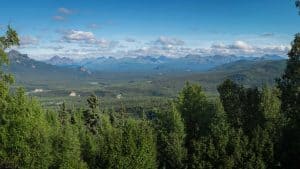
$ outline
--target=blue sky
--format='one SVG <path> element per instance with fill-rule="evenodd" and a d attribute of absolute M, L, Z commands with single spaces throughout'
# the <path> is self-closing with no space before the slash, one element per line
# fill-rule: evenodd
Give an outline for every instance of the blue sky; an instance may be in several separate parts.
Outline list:
<path fill-rule="evenodd" d="M 126 56 L 131 57 L 142 55 L 164 55 L 174 57 L 184 56 L 189 54 L 210 55 L 218 54 L 227 55 L 231 54 L 242 55 L 250 55 L 277 54 L 284 55 L 288 49 L 295 33 L 299 32 L 300 24 L 300 17 L 297 13 L 293 0 L 193 0 L 21 0 L 1 0 L 0 17 L 1 34 L 5 29 L 5 25 L 10 24 L 20 33 L 22 45 L 17 49 L 37 59 L 45 59 L 54 55 L 58 55 L 76 58 L 108 56 L 122 57 Z"/>

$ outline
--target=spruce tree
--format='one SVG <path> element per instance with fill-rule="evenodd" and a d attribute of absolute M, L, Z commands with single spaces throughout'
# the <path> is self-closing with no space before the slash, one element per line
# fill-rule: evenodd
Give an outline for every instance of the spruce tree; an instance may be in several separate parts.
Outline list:
<path fill-rule="evenodd" d="M 51 155 L 52 153 L 53 160 L 49 168 L 52 169 L 60 168 L 63 169 L 68 169 L 72 168 L 77 169 L 83 169 L 87 168 L 87 164 L 82 160 L 81 155 L 81 148 L 79 138 L 79 133 L 78 128 L 74 125 L 71 124 L 71 119 L 70 115 L 66 110 L 66 108 L 64 104 L 58 114 L 52 115 L 54 119 L 52 123 L 51 140 L 52 150 Z"/>
<path fill-rule="evenodd" d="M 99 125 L 100 125 L 100 121 L 99 104 L 99 100 L 97 96 L 95 95 L 91 95 L 87 100 L 89 109 L 88 109 L 83 112 L 86 128 L 87 126 L 88 130 L 94 134 L 97 134 Z"/>
<path fill-rule="evenodd" d="M 227 115 L 229 123 L 236 129 L 238 129 L 242 127 L 242 101 L 242 94 L 244 90 L 242 86 L 239 85 L 228 79 L 218 86 L 218 90 L 222 104 Z"/>
<path fill-rule="evenodd" d="M 8 65 L 9 59 L 4 51 L 14 45 L 19 45 L 19 39 L 15 29 L 14 31 L 9 25 L 5 35 L 0 37 L 0 111 L 0 168 L 48 168 L 51 160 L 50 154 L 49 131 L 49 126 L 46 121 L 44 112 L 37 102 L 33 99 L 26 97 L 23 89 L 19 88 L 16 92 L 10 91 L 10 86 L 13 82 L 12 76 L 3 72 L 1 68 L 4 64 Z"/>
<path fill-rule="evenodd" d="M 142 120 L 128 119 L 124 119 L 124 124 L 121 126 L 115 127 L 111 125 L 109 117 L 110 116 L 104 115 L 101 118 L 101 127 L 99 132 L 98 143 L 99 148 L 96 153 L 96 159 L 97 161 L 94 168 L 112 168 L 116 169 L 131 168 L 138 168 L 153 169 L 157 168 L 156 163 L 156 144 L 154 135 L 153 130 L 147 121 Z"/>
<path fill-rule="evenodd" d="M 161 112 L 157 113 L 158 118 L 156 122 L 157 137 L 157 141 L 158 157 L 159 165 L 158 167 L 162 169 L 180 169 L 184 167 L 184 162 L 186 154 L 186 150 L 184 146 L 184 143 L 185 133 L 183 120 L 180 114 L 175 108 L 176 107 L 172 106 L 174 108 L 170 110 L 165 112 Z"/>
<path fill-rule="evenodd" d="M 287 62 L 287 66 L 284 73 L 281 78 L 277 82 L 279 88 L 281 92 L 280 98 L 282 103 L 281 106 L 281 111 L 286 119 L 287 121 L 285 126 L 283 132 L 281 143 L 281 163 L 284 168 L 291 168 L 291 169 L 300 167 L 300 133 L 300 34 L 296 34 L 295 38 L 292 44 L 292 48 L 288 54 L 289 58 Z"/>

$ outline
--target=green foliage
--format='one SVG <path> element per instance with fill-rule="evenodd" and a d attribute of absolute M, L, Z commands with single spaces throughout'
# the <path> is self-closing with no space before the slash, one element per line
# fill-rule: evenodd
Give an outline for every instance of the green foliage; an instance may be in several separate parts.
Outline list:
<path fill-rule="evenodd" d="M 99 100 L 97 96 L 93 95 L 91 95 L 87 100 L 89 108 L 90 109 L 85 110 L 83 113 L 85 121 L 85 124 L 91 133 L 92 132 L 93 134 L 97 134 L 98 130 L 97 132 L 100 122 L 99 104 Z"/>
<path fill-rule="evenodd" d="M 281 151 L 279 152 L 281 155 L 281 161 L 282 165 L 286 168 L 300 168 L 299 160 L 300 162 L 300 101 L 300 34 L 296 34 L 295 38 L 292 44 L 292 47 L 288 55 L 289 57 L 285 71 L 281 78 L 277 80 L 278 84 L 278 88 L 280 89 L 281 93 L 280 97 L 281 101 L 281 111 L 283 114 L 284 118 L 286 118 L 287 122 L 284 127 L 283 131 L 283 135 L 281 141 Z"/>
<path fill-rule="evenodd" d="M 110 123 L 109 116 L 102 116 L 102 126 L 100 132 L 101 137 L 98 137 L 97 141 L 99 146 L 96 157 L 98 163 L 92 168 L 137 168 L 135 169 L 144 168 L 149 169 L 156 168 L 156 148 L 155 139 L 153 131 L 148 122 L 144 121 L 129 119 L 125 120 L 122 126 L 117 127 L 113 127 Z"/>
<path fill-rule="evenodd" d="M 10 27 L 12 26 L 8 26 L 7 29 L 6 34 L 5 36 L 1 36 L 0 39 L 0 49 L 3 50 L 4 50 L 10 47 L 15 45 L 19 45 L 19 40 L 17 32 Z"/>
<path fill-rule="evenodd" d="M 192 160 L 193 162 L 190 168 L 231 168 L 234 166 L 234 162 L 232 158 L 232 152 L 227 151 L 230 141 L 230 127 L 226 120 L 226 116 L 222 108 L 221 104 L 217 102 L 214 104 L 212 114 L 211 121 L 209 125 L 207 126 L 209 133 L 207 136 L 203 136 L 198 140 L 194 140 L 195 153 L 192 156 Z"/>
<path fill-rule="evenodd" d="M 194 157 L 197 151 L 195 144 L 202 136 L 207 136 L 208 132 L 208 127 L 210 122 L 210 118 L 212 115 L 208 110 L 210 107 L 206 97 L 202 90 L 201 86 L 195 85 L 190 85 L 188 82 L 185 87 L 181 92 L 177 100 L 177 109 L 181 114 L 184 120 L 186 135 L 185 142 L 185 146 L 187 149 L 187 160 L 188 168 L 194 168 L 194 164 L 196 160 Z"/>
<path fill-rule="evenodd" d="M 158 156 L 157 156 L 159 163 L 159 168 L 172 169 L 177 169 L 184 168 L 184 161 L 186 157 L 186 150 L 184 146 L 185 133 L 183 120 L 181 117 L 180 113 L 176 110 L 174 106 L 173 105 L 173 110 L 162 112 L 157 113 L 157 119 L 155 127 L 156 127 L 157 135 L 157 144 Z"/>
<path fill-rule="evenodd" d="M 25 96 L 25 93 L 23 89 L 18 89 L 16 93 L 11 93 L 9 89 L 10 85 L 13 81 L 12 76 L 6 74 L 0 71 L 0 148 L 0 168 L 48 168 L 51 158 L 50 154 L 49 133 L 50 127 L 46 121 L 44 111 L 36 101 Z M 4 50 L 14 45 L 19 45 L 19 40 L 16 32 L 9 26 L 5 36 L 0 37 L 0 67 L 4 64 L 8 64 L 8 59 Z"/>
<path fill-rule="evenodd" d="M 241 128 L 242 126 L 242 109 L 241 105 L 242 101 L 241 94 L 243 90 L 243 87 L 237 84 L 230 80 L 225 80 L 222 84 L 218 86 L 218 93 L 219 91 L 221 101 L 224 108 L 225 112 L 227 112 L 228 121 L 229 121 L 231 125 L 235 128 Z"/>
<path fill-rule="evenodd" d="M 69 169 L 73 168 L 80 169 L 87 168 L 86 164 L 84 162 L 81 158 L 81 154 L 80 143 L 78 135 L 78 131 L 75 126 L 71 125 L 70 122 L 70 115 L 68 114 L 64 114 L 64 116 L 59 115 L 53 118 L 56 119 L 52 124 L 51 139 L 51 146 L 52 150 L 51 154 L 53 158 L 53 164 L 52 162 L 49 168 L 57 169 L 55 168 L 65 169 Z M 62 112 L 65 110 L 61 110 Z"/>
<path fill-rule="evenodd" d="M 262 126 L 265 120 L 264 116 L 259 107 L 261 99 L 261 94 L 257 88 L 245 88 L 237 84 L 230 80 L 225 80 L 218 88 L 220 95 L 221 100 L 228 117 L 228 120 L 235 129 L 242 128 L 245 133 L 249 135 L 252 129 L 258 126 Z"/>
<path fill-rule="evenodd" d="M 239 134 L 240 141 L 238 141 L 241 146 L 241 148 L 234 150 L 241 155 L 236 159 L 239 167 L 247 166 L 250 168 L 271 168 L 278 165 L 277 157 L 274 151 L 277 149 L 280 136 L 280 130 L 284 122 L 282 117 L 280 114 L 280 101 L 278 98 L 278 91 L 265 87 L 260 91 L 256 88 L 245 88 L 236 84 L 229 80 L 227 80 L 219 86 L 220 97 L 228 118 L 228 120 L 234 128 L 234 135 Z"/>
<path fill-rule="evenodd" d="M 16 94 L 4 97 L 3 99 L 1 95 L 2 102 L 1 106 L 0 123 L 0 164 L 1 168 L 47 168 L 49 164 L 51 158 L 50 153 L 49 134 L 50 127 L 47 123 L 45 119 L 44 112 L 37 102 L 26 97 L 24 92 L 21 88 Z"/>
<path fill-rule="evenodd" d="M 177 106 L 178 111 L 182 114 L 184 120 L 186 133 L 185 145 L 187 149 L 187 159 L 186 164 L 188 168 L 231 168 L 233 165 L 233 161 L 231 160 L 231 156 L 226 150 L 228 146 L 229 142 L 230 127 L 227 121 L 226 116 L 220 103 L 215 103 L 207 99 L 200 86 L 187 84 L 178 97 Z"/>
<path fill-rule="evenodd" d="M 12 75 L 8 74 L 5 74 L 2 69 L 3 64 L 4 65 L 7 65 L 9 62 L 9 60 L 6 53 L 5 54 L 5 49 L 6 49 L 15 45 L 19 45 L 19 39 L 17 34 L 15 30 L 13 30 L 9 25 L 7 30 L 5 36 L 0 36 L 0 90 L 1 88 L 0 93 L 1 95 L 5 95 L 5 92 L 8 91 L 8 88 L 10 84 L 12 84 L 14 80 L 13 79 Z"/>
<path fill-rule="evenodd" d="M 300 34 L 295 35 L 295 39 L 292 44 L 292 48 L 288 54 L 289 58 L 288 63 L 287 61 L 287 66 L 283 75 L 279 80 L 278 78 L 278 86 L 281 91 L 281 95 L 280 97 L 282 101 L 282 110 L 288 120 L 292 120 L 295 121 L 300 120 L 300 88 L 300 38 Z"/>

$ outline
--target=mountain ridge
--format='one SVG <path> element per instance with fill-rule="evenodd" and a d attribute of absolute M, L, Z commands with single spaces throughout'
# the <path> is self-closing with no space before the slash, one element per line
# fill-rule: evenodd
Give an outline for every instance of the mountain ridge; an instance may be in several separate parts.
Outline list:
<path fill-rule="evenodd" d="M 128 72 L 132 71 L 151 72 L 171 72 L 175 71 L 178 72 L 183 71 L 192 72 L 207 71 L 223 64 L 234 62 L 240 60 L 251 60 L 255 61 L 272 60 L 284 60 L 285 58 L 281 56 L 277 55 L 264 55 L 260 57 L 247 56 L 225 55 L 199 56 L 201 55 L 187 55 L 184 57 L 175 58 L 164 56 L 148 56 L 126 57 L 121 58 L 107 57 L 85 58 L 81 60 L 75 60 L 65 57 L 55 56 L 43 62 L 58 66 L 64 66 L 83 67 L 89 70 L 93 71 L 116 72 Z"/>

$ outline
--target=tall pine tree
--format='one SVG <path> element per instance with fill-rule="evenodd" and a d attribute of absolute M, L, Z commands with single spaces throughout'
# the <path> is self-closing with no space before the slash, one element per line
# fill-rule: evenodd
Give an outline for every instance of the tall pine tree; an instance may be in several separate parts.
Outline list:
<path fill-rule="evenodd" d="M 281 143 L 281 163 L 284 168 L 300 168 L 300 162 L 299 164 L 300 158 L 300 34 L 296 34 L 295 38 L 292 44 L 292 48 L 288 54 L 289 58 L 287 62 L 287 66 L 284 73 L 281 78 L 277 82 L 279 88 L 281 92 L 280 98 L 282 103 L 281 106 L 281 111 L 286 119 L 287 120 L 286 125 L 283 130 L 283 133 Z"/>

